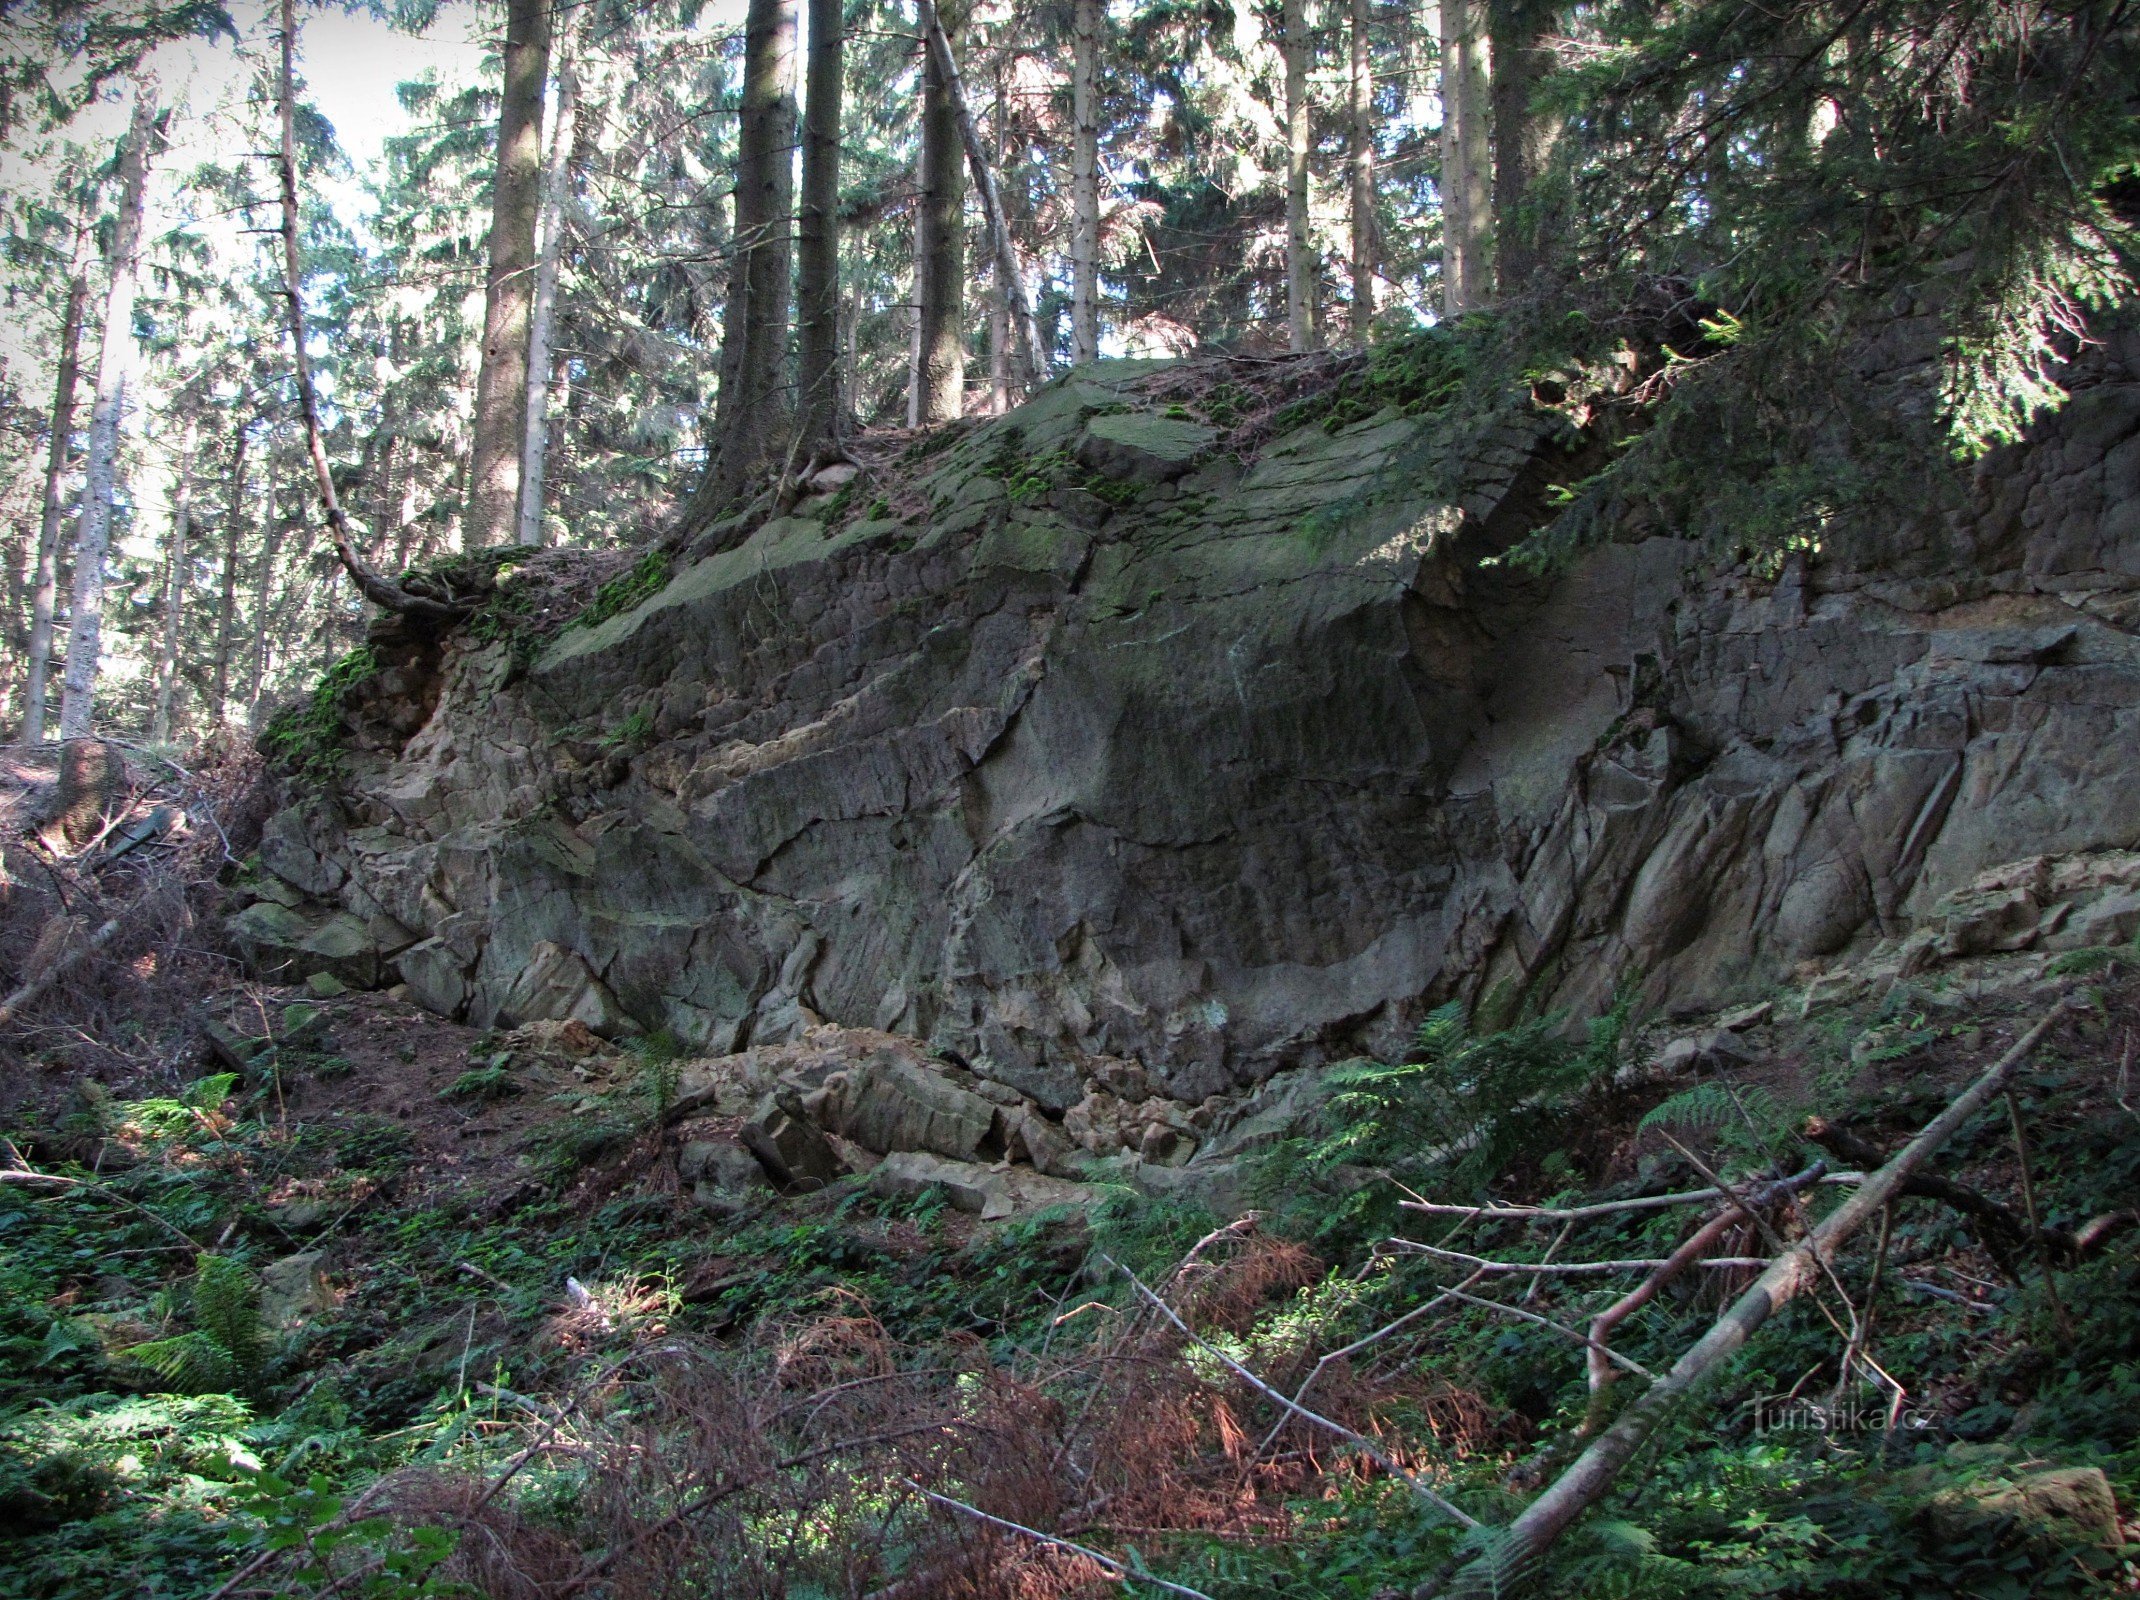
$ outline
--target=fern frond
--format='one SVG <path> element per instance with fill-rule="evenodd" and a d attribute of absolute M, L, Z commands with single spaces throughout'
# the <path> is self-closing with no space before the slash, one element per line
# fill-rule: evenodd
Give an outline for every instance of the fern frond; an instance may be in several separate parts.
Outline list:
<path fill-rule="evenodd" d="M 235 1373 L 248 1381 L 257 1376 L 265 1362 L 267 1347 L 259 1311 L 257 1286 L 246 1268 L 224 1256 L 206 1255 L 200 1259 L 193 1291 L 195 1317 L 200 1330 L 225 1353 Z"/>
<path fill-rule="evenodd" d="M 133 1345 L 120 1354 L 124 1364 L 145 1369 L 174 1393 L 211 1393 L 229 1389 L 239 1376 L 229 1354 L 207 1335 L 197 1330 L 172 1337 Z"/>

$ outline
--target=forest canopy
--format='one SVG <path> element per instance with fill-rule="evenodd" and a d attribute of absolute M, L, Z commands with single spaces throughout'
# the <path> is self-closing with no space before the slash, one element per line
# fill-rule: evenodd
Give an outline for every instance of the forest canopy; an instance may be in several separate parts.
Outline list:
<path fill-rule="evenodd" d="M 0 565 L 6 576 L 0 721 L 32 737 L 95 720 L 159 737 L 261 723 L 361 638 L 364 599 L 452 608 L 393 578 L 485 547 L 637 548 L 703 531 L 843 456 L 852 438 L 1001 412 L 1077 363 L 1104 357 L 1341 354 L 1441 327 L 1466 340 L 1475 391 L 1635 356 L 1647 409 L 1609 463 L 1578 483 L 1540 558 L 1623 527 L 1637 502 L 1710 539 L 1749 547 L 1815 540 L 1834 517 L 1926 492 L 1919 463 L 1990 449 L 2061 398 L 2058 374 L 2130 288 L 2140 191 L 2139 47 L 2129 4 L 1466 0 L 1420 9 L 1374 0 L 1213 4 L 1003 0 L 323 7 L 52 1 L 10 7 L 0 28 L 6 342 L 0 354 Z M 464 42 L 396 87 L 391 128 L 350 143 L 309 86 L 361 68 L 334 53 L 351 29 Z M 315 462 L 285 293 L 294 269 L 315 402 Z"/>

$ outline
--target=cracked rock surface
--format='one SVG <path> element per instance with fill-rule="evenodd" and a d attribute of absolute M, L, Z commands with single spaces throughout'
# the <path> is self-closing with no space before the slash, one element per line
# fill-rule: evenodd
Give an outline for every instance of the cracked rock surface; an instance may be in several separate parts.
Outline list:
<path fill-rule="evenodd" d="M 1550 516 L 1543 489 L 1571 472 L 1553 419 L 1513 411 L 1477 440 L 1457 490 L 1429 496 L 1407 468 L 1431 423 L 1393 414 L 1282 435 L 1245 468 L 1180 426 L 1138 428 L 1125 363 L 1089 369 L 929 458 L 925 515 L 838 520 L 822 495 L 728 551 L 685 563 L 636 610 L 556 636 L 529 666 L 460 634 L 422 647 L 382 634 L 383 684 L 353 702 L 348 776 L 337 794 L 299 798 L 269 825 L 248 939 L 262 965 L 385 984 L 482 1027 L 571 1017 L 604 1034 L 662 1027 L 707 1057 L 799 1039 L 821 1022 L 912 1036 L 971 1071 L 971 1086 L 916 1087 L 887 1065 L 883 1100 L 817 1117 L 873 1147 L 987 1160 L 1012 1105 L 1086 1151 L 1119 1150 L 1159 1169 L 1190 1161 L 1214 1123 L 1196 1112 L 1293 1068 L 1397 1050 L 1432 1004 L 1500 991 L 1583 1013 L 1625 981 L 1687 1013 L 1731 1004 L 1883 944 L 1964 953 L 2130 935 L 2140 919 L 2140 682 L 2140 349 L 2111 348 L 2038 435 L 1979 463 L 1964 508 L 1845 538 L 1772 574 L 1716 569 L 1688 542 L 1654 535 L 1594 549 L 1548 580 L 1483 562 Z M 1114 477 L 1037 492 L 1016 464 L 1045 457 Z"/>

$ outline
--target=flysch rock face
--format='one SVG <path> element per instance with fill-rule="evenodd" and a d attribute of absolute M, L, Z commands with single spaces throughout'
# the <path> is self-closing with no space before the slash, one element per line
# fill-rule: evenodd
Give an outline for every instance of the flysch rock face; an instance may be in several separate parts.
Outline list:
<path fill-rule="evenodd" d="M 1053 1118 L 1073 1111 L 1164 1165 L 1178 1129 L 1146 1102 L 1192 1106 L 1294 1067 L 1397 1048 L 1432 1003 L 1502 992 L 1584 1012 L 1627 981 L 1687 1012 L 1728 1003 L 1883 939 L 2024 939 L 2089 861 L 2140 841 L 2140 352 L 2113 352 L 2039 436 L 1981 463 L 1968 507 L 1759 576 L 1708 572 L 1691 546 L 1662 536 L 1596 549 L 1549 581 L 1479 562 L 1537 522 L 1541 485 L 1570 474 L 1549 420 L 1516 415 L 1472 447 L 1456 506 L 1404 489 L 1426 424 L 1391 415 L 1281 437 L 1245 471 L 1185 430 L 1125 428 L 1124 364 L 1089 369 L 934 458 L 925 520 L 825 523 L 811 500 L 737 549 L 688 563 L 636 611 L 560 635 L 523 675 L 500 648 L 449 638 L 427 677 L 367 714 L 344 790 L 279 814 L 260 851 L 276 909 L 254 916 L 262 959 L 302 973 L 282 911 L 379 930 L 378 979 L 478 1025 L 572 1016 L 603 1033 L 664 1027 L 709 1056 L 800 1037 L 821 1020 L 926 1039 Z M 1116 463 L 1133 496 L 1064 489 L 1012 498 L 1021 458 Z M 2047 858 L 1991 932 L 1957 934 L 1987 869 Z M 2133 920 L 2076 892 L 2049 931 Z M 336 973 L 365 975 L 337 942 Z"/>

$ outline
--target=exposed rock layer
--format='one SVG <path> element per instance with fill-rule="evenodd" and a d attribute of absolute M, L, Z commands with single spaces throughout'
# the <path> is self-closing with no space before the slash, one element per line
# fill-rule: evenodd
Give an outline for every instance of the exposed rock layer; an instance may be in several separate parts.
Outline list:
<path fill-rule="evenodd" d="M 1584 1011 L 1625 980 L 1685 1011 L 1722 1005 L 1879 940 L 1976 948 L 2130 935 L 2136 887 L 2114 853 L 2140 843 L 2140 385 L 2115 351 L 2039 437 L 1980 464 L 1968 507 L 1759 575 L 1709 572 L 1692 546 L 1663 536 L 1597 549 L 1548 582 L 1479 562 L 1536 523 L 1541 485 L 1568 472 L 1554 418 L 1515 416 L 1472 448 L 1455 506 L 1406 488 L 1430 424 L 1391 415 L 1281 437 L 1245 472 L 1184 426 L 1131 427 L 1134 374 L 1109 366 L 1066 382 L 935 458 L 925 519 L 830 522 L 822 497 L 733 550 L 688 564 L 635 611 L 560 635 L 524 673 L 501 644 L 412 652 L 368 691 L 344 792 L 278 814 L 260 852 L 271 904 L 242 928 L 263 963 L 403 983 L 428 1006 L 484 1023 L 571 1016 L 601 1031 L 665 1028 L 711 1055 L 798 1037 L 820 1019 L 926 1038 L 1049 1115 L 1164 1165 L 1199 1140 L 1186 1108 L 1291 1067 L 1395 1048 L 1433 1002 L 1497 992 Z M 1065 460 L 1113 478 L 1034 493 L 1021 462 Z M 1972 887 L 1987 869 L 2038 856 L 2019 883 Z"/>

